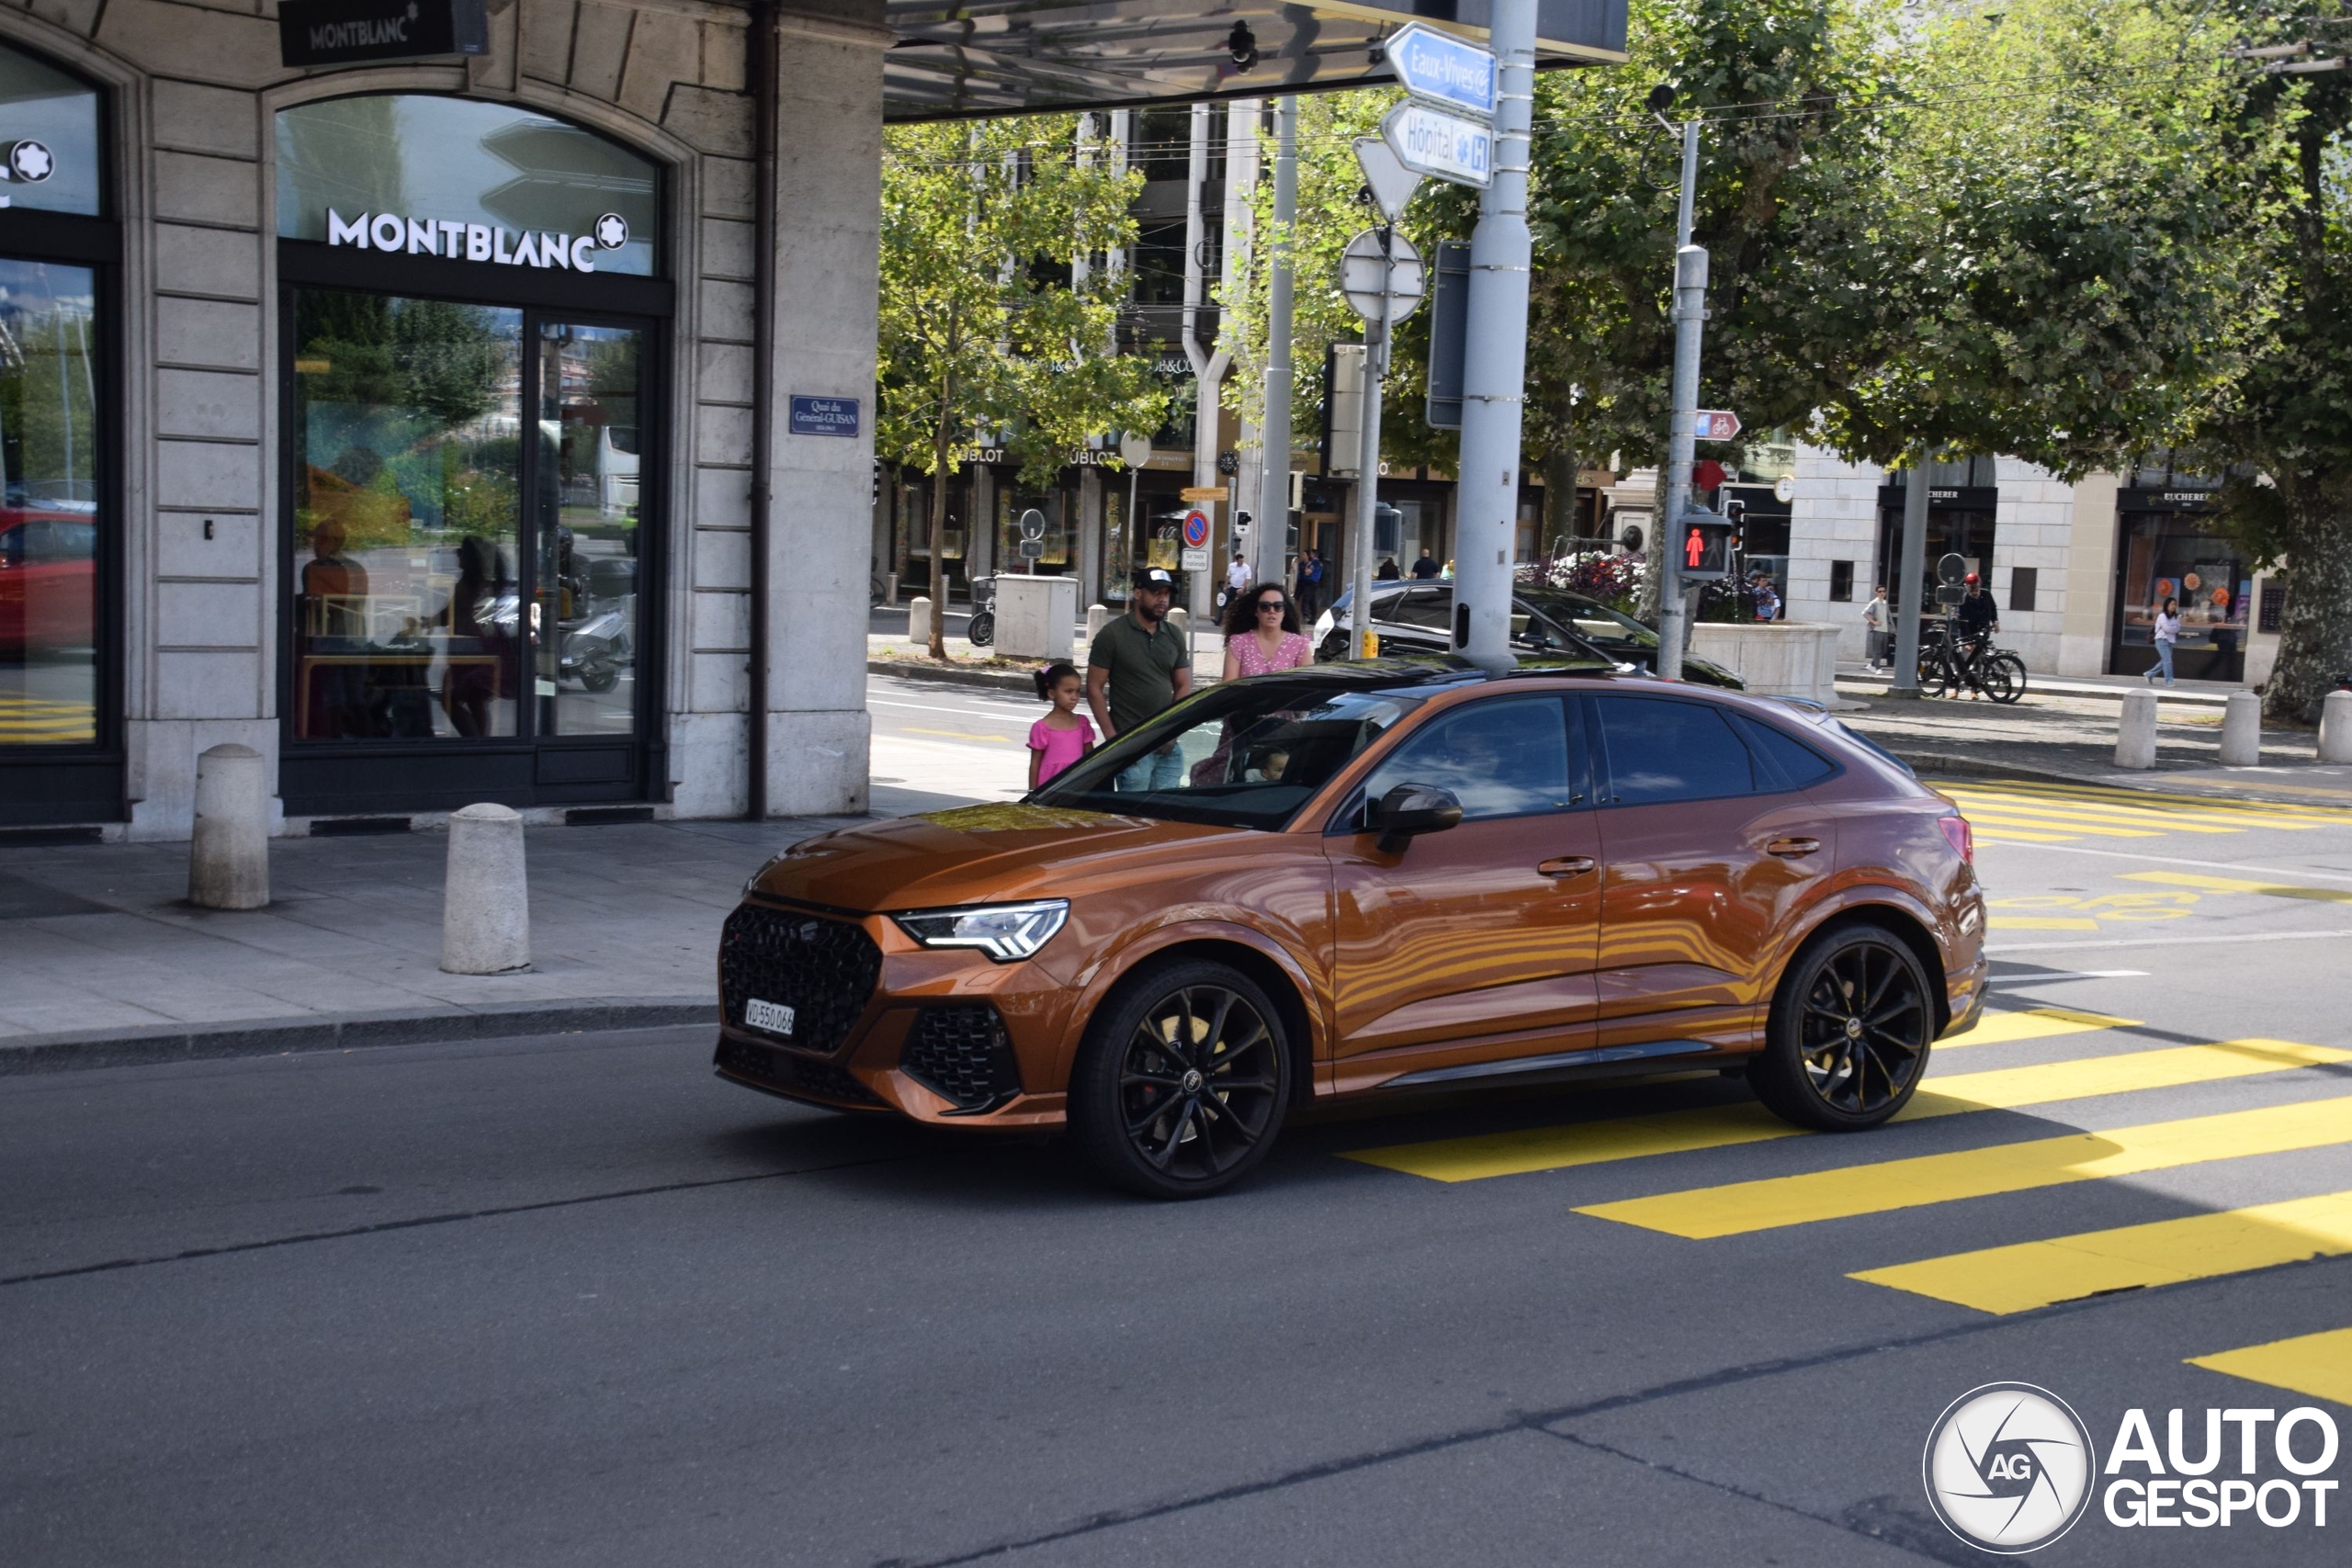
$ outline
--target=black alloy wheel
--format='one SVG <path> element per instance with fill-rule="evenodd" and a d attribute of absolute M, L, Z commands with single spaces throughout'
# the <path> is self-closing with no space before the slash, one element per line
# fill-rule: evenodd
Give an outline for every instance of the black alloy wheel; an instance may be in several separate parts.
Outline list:
<path fill-rule="evenodd" d="M 1071 1123 L 1091 1163 L 1106 1180 L 1147 1197 L 1181 1198 L 1206 1196 L 1233 1185 L 1265 1157 L 1284 1119 L 1290 1090 L 1290 1057 L 1279 1014 L 1257 984 L 1222 963 L 1194 962 L 1149 970 L 1116 993 L 1096 1023 L 1073 1071 L 1069 1102 Z"/>
<path fill-rule="evenodd" d="M 1792 965 L 1774 998 L 1765 1049 L 1751 1062 L 1747 1075 L 1759 1099 L 1781 1119 L 1819 1130 L 1852 1130 L 1873 1126 L 1894 1116 L 1911 1099 L 1924 1072 L 1936 1026 L 1936 1005 L 1918 958 L 1898 936 L 1876 924 L 1856 924 L 1834 930 L 1808 944 Z"/>

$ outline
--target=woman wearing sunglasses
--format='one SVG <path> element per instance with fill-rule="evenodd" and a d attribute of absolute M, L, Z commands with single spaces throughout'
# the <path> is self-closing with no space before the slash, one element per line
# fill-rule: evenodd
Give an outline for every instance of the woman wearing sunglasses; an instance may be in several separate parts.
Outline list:
<path fill-rule="evenodd" d="M 1282 583 L 1262 583 L 1237 596 L 1228 606 L 1225 623 L 1226 649 L 1222 677 L 1226 681 L 1301 668 L 1312 660 L 1309 640 L 1302 634 L 1296 609 Z"/>

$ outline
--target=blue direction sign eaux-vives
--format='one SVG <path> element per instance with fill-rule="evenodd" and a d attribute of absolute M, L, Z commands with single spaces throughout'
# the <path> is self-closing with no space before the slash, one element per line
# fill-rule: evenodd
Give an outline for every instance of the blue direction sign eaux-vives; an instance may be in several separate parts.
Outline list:
<path fill-rule="evenodd" d="M 1463 39 L 1415 22 L 1393 36 L 1385 46 L 1388 60 L 1408 94 L 1456 111 L 1491 119 L 1497 108 L 1497 59 L 1492 53 Z"/>
<path fill-rule="evenodd" d="M 1196 548 L 1205 547 L 1209 540 L 1211 526 L 1209 518 L 1204 511 L 1196 509 L 1187 513 L 1182 525 L 1182 537 L 1185 545 Z"/>
<path fill-rule="evenodd" d="M 795 395 L 789 398 L 788 432 L 794 434 L 854 437 L 859 434 L 861 406 L 859 399 Z"/>

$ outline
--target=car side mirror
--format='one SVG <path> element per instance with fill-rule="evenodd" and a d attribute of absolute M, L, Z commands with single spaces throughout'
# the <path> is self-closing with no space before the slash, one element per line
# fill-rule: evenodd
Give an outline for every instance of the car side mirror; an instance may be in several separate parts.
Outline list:
<path fill-rule="evenodd" d="M 1382 834 L 1377 847 L 1383 853 L 1400 853 L 1414 836 L 1451 829 L 1462 822 L 1463 808 L 1455 795 L 1442 787 L 1408 783 L 1397 784 L 1372 807 L 1370 828 Z"/>

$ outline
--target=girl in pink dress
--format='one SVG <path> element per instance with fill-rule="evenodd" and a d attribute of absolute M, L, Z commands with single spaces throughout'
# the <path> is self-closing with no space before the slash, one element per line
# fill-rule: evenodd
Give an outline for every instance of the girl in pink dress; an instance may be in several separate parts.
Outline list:
<path fill-rule="evenodd" d="M 1302 634 L 1295 606 L 1281 582 L 1264 582 L 1236 597 L 1228 609 L 1225 625 L 1226 649 L 1222 678 L 1226 681 L 1295 669 L 1312 662 L 1312 649 L 1306 637 Z"/>
<path fill-rule="evenodd" d="M 1082 682 L 1075 667 L 1069 661 L 1056 661 L 1034 675 L 1039 696 L 1054 705 L 1051 712 L 1032 726 L 1027 742 L 1032 754 L 1028 786 L 1034 791 L 1080 760 L 1094 741 L 1091 725 L 1077 710 L 1082 693 Z"/>

